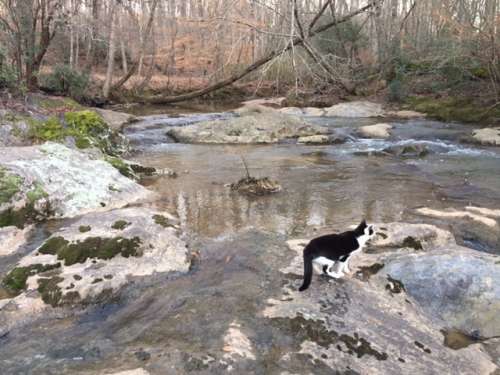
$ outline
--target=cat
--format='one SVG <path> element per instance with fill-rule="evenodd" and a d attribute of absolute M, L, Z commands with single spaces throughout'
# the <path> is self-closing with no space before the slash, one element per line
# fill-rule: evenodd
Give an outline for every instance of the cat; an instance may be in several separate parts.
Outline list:
<path fill-rule="evenodd" d="M 321 271 L 331 277 L 338 278 L 344 276 L 344 271 L 350 272 L 348 265 L 351 256 L 362 251 L 362 249 L 368 240 L 374 236 L 375 232 L 372 225 L 367 225 L 364 219 L 354 230 L 348 231 L 338 234 L 331 234 L 318 237 L 310 241 L 303 250 L 304 270 L 304 279 L 299 291 L 303 291 L 307 289 L 311 283 L 313 271 L 313 264 L 322 267 Z M 336 261 L 342 263 L 337 273 L 332 270 Z"/>

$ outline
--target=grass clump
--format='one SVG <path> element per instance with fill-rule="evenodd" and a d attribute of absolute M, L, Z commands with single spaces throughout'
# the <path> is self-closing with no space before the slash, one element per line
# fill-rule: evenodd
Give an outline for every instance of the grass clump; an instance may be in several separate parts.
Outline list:
<path fill-rule="evenodd" d="M 107 162 L 116 169 L 123 175 L 129 178 L 136 179 L 137 179 L 137 177 L 130 165 L 120 158 L 112 156 L 106 156 L 104 160 Z"/>

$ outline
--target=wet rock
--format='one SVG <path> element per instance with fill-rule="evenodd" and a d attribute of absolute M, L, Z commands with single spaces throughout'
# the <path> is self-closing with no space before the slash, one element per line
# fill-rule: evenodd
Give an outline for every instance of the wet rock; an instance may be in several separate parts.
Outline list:
<path fill-rule="evenodd" d="M 88 155 L 72 150 L 62 145 L 54 143 L 47 143 L 39 146 L 0 148 L 0 166 L 17 178 L 20 182 L 14 195 L 0 208 L 0 213 L 9 210 L 18 210 L 24 207 L 33 207 L 38 211 L 37 206 L 48 202 L 50 213 L 44 211 L 44 216 L 71 217 L 94 211 L 103 211 L 124 206 L 131 203 L 151 198 L 152 193 L 133 181 L 123 176 L 114 168 L 105 161 L 93 159 Z"/>
<path fill-rule="evenodd" d="M 40 293 L 44 302 L 55 306 L 106 299 L 120 289 L 133 276 L 144 276 L 159 272 L 168 272 L 172 271 L 185 272 L 189 269 L 188 252 L 183 241 L 178 238 L 176 219 L 167 214 L 139 208 L 124 209 L 86 215 L 69 226 L 55 233 L 32 253 L 21 259 L 17 266 L 7 274 L 2 283 L 12 294 L 23 293 L 36 290 Z M 92 228 L 82 232 L 81 227 Z"/>
<path fill-rule="evenodd" d="M 14 253 L 20 249 L 26 242 L 28 237 L 32 231 L 33 226 L 28 226 L 23 229 L 20 229 L 14 226 L 10 226 L 6 227 L 0 228 L 0 257 L 10 255 Z"/>
<path fill-rule="evenodd" d="M 495 128 L 486 128 L 474 130 L 470 139 L 471 142 L 480 144 L 485 145 L 496 146 L 500 146 L 500 128 L 499 127 Z"/>
<path fill-rule="evenodd" d="M 423 144 L 398 144 L 386 148 L 381 152 L 391 155 L 401 157 L 423 157 L 429 154 L 429 150 L 427 146 Z"/>
<path fill-rule="evenodd" d="M 342 103 L 334 105 L 328 108 L 325 108 L 326 116 L 343 117 L 349 117 L 353 118 L 358 117 L 379 117 L 384 115 L 384 111 L 381 104 L 365 101 L 354 101 L 352 102 Z"/>
<path fill-rule="evenodd" d="M 342 372 L 367 374 L 438 373 L 470 372 L 491 373 L 496 367 L 487 354 L 475 346 L 464 348 L 458 352 L 443 345 L 443 338 L 440 332 L 442 320 L 423 313 L 420 306 L 403 289 L 385 288 L 391 282 L 387 277 L 386 265 L 379 269 L 377 273 L 366 281 L 351 277 L 335 280 L 316 276 L 312 286 L 305 292 L 296 291 L 301 281 L 289 275 L 302 277 L 302 247 L 309 241 L 297 240 L 289 247 L 297 253 L 291 265 L 280 270 L 289 281 L 284 285 L 282 297 L 269 299 L 263 314 L 281 331 L 297 337 L 301 344 L 280 357 L 276 362 L 284 367 L 299 360 L 303 369 L 307 362 L 315 368 L 321 367 L 325 373 Z M 359 257 L 381 258 L 381 255 L 360 254 Z M 430 253 L 418 252 L 418 256 L 424 260 Z M 409 286 L 403 281 L 403 287 L 409 291 Z M 394 281 L 399 278 L 395 275 L 389 274 Z M 388 257 L 394 257 L 395 253 L 389 253 Z M 430 296 L 432 285 L 429 289 Z"/>
<path fill-rule="evenodd" d="M 280 192 L 282 189 L 281 185 L 276 181 L 272 180 L 267 177 L 261 178 L 248 177 L 240 180 L 236 183 L 230 185 L 231 190 L 241 192 L 239 193 L 250 195 L 263 195 L 275 193 Z"/>
<path fill-rule="evenodd" d="M 318 117 L 323 116 L 326 114 L 326 110 L 324 108 L 308 107 L 307 107 L 302 109 L 305 116 L 313 116 Z"/>
<path fill-rule="evenodd" d="M 99 114 L 104 120 L 111 129 L 115 131 L 122 131 L 125 126 L 138 120 L 135 116 L 126 113 L 120 112 L 105 109 L 97 108 L 92 109 Z"/>
<path fill-rule="evenodd" d="M 203 122 L 187 126 L 172 128 L 166 133 L 178 142 L 189 143 L 210 143 L 233 144 L 266 143 L 277 143 L 283 141 L 300 137 L 317 135 L 328 134 L 328 129 L 320 126 L 309 124 L 304 120 L 298 117 L 286 115 L 276 110 L 261 106 L 245 106 L 238 110 L 239 117 L 230 118 L 225 120 L 218 120 Z"/>
<path fill-rule="evenodd" d="M 379 123 L 381 124 L 369 125 L 360 127 L 357 132 L 361 137 L 372 138 L 388 138 L 392 134 L 388 131 L 392 129 L 392 125 L 383 123 Z"/>
<path fill-rule="evenodd" d="M 103 374 L 112 375 L 149 375 L 151 374 L 147 371 L 141 368 L 137 368 L 137 369 L 128 370 L 116 372 L 106 372 Z"/>
<path fill-rule="evenodd" d="M 312 136 L 300 137 L 297 139 L 297 143 L 317 145 L 326 144 L 342 144 L 355 139 L 349 134 L 340 130 L 341 131 L 335 131 L 334 133 L 326 135 L 316 135 Z"/>
<path fill-rule="evenodd" d="M 421 308 L 434 317 L 442 320 L 445 327 L 458 329 L 470 335 L 474 334 L 482 337 L 500 336 L 500 285 L 495 281 L 500 280 L 500 264 L 498 264 L 498 257 L 455 245 L 448 245 L 425 254 L 417 253 L 401 255 L 385 263 L 384 272 L 402 282 L 408 294 L 416 300 Z"/>
<path fill-rule="evenodd" d="M 424 207 L 415 210 L 417 214 L 436 219 L 437 223 L 448 224 L 452 223 L 451 228 L 457 239 L 460 239 L 462 244 L 466 244 L 469 242 L 478 242 L 486 247 L 489 252 L 499 254 L 500 242 L 500 209 L 491 209 L 471 206 L 467 206 L 462 210 L 454 209 L 440 210 Z"/>

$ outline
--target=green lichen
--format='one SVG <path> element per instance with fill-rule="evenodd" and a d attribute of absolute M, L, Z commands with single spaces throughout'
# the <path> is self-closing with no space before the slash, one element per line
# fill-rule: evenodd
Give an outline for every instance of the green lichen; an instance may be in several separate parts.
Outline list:
<path fill-rule="evenodd" d="M 55 264 L 50 264 L 46 265 L 40 264 L 34 264 L 29 266 L 23 267 L 17 267 L 10 271 L 3 279 L 2 284 L 7 291 L 13 296 L 17 295 L 27 287 L 26 282 L 28 277 L 61 267 L 60 262 Z"/>
<path fill-rule="evenodd" d="M 173 224 L 169 222 L 168 218 L 162 215 L 156 214 L 157 215 L 153 215 L 152 218 L 156 224 L 161 225 L 161 226 L 166 228 L 169 227 L 173 227 Z"/>
<path fill-rule="evenodd" d="M 91 230 L 91 226 L 79 226 L 79 232 L 84 233 L 89 232 Z"/>
<path fill-rule="evenodd" d="M 132 224 L 131 223 L 124 220 L 119 220 L 114 223 L 113 222 L 112 228 L 118 230 L 122 230 L 128 226 Z"/>
<path fill-rule="evenodd" d="M 20 191 L 20 187 L 23 182 L 23 180 L 20 176 L 7 172 L 4 168 L 0 167 L 0 204 L 4 203 L 9 202 L 14 195 Z"/>
<path fill-rule="evenodd" d="M 132 256 L 140 256 L 138 249 L 141 243 L 140 238 L 136 237 L 129 239 L 121 237 L 110 238 L 92 237 L 87 238 L 83 241 L 78 241 L 73 244 L 61 237 L 53 237 L 47 241 L 38 251 L 43 254 L 50 254 L 57 255 L 58 259 L 65 262 L 63 263 L 67 266 L 78 263 L 84 263 L 88 258 L 110 259 L 119 254 L 126 258 Z"/>

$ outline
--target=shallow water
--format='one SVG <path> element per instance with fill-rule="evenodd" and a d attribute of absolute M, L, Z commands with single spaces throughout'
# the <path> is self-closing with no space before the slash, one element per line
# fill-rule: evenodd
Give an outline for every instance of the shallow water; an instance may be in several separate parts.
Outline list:
<path fill-rule="evenodd" d="M 470 204 L 494 208 L 500 208 L 500 152 L 496 149 L 461 144 L 458 139 L 472 130 L 470 126 L 421 120 L 394 123 L 394 141 L 358 139 L 341 145 L 311 146 L 290 144 L 268 145 L 188 145 L 172 143 L 165 135 L 166 127 L 232 115 L 225 113 L 204 115 L 176 116 L 152 115 L 129 127 L 126 132 L 137 151 L 133 158 L 146 165 L 176 170 L 178 178 L 163 177 L 148 182 L 149 187 L 159 193 L 160 199 L 153 204 L 179 216 L 191 249 L 201 251 L 201 263 L 187 275 L 161 275 L 133 281 L 113 303 L 89 308 L 84 315 L 58 312 L 0 339 L 1 374 L 98 374 L 107 369 L 121 370 L 144 367 L 153 374 L 208 373 L 206 363 L 223 358 L 223 337 L 230 325 L 236 321 L 249 332 L 258 360 L 254 363 L 243 362 L 235 373 L 277 374 L 283 371 L 276 363 L 283 354 L 298 349 L 299 340 L 260 316 L 267 298 L 279 296 L 282 284 L 292 282 L 275 271 L 288 263 L 291 255 L 284 242 L 291 237 L 304 237 L 323 232 L 340 231 L 364 217 L 370 221 L 385 222 L 397 220 L 423 221 L 412 212 L 415 207 L 428 206 L 435 208 L 460 207 Z M 243 156 L 253 177 L 268 176 L 282 183 L 283 191 L 274 195 L 252 198 L 231 191 L 226 185 L 244 177 Z M 377 157 L 361 152 L 381 150 L 393 144 L 425 144 L 432 152 L 423 158 Z M 352 134 L 355 128 L 376 122 L 369 119 L 337 119 L 311 118 L 312 121 Z M 331 373 L 331 369 L 314 367 L 305 360 L 295 369 L 300 372 Z M 221 366 L 216 373 L 226 373 L 227 367 Z"/>

